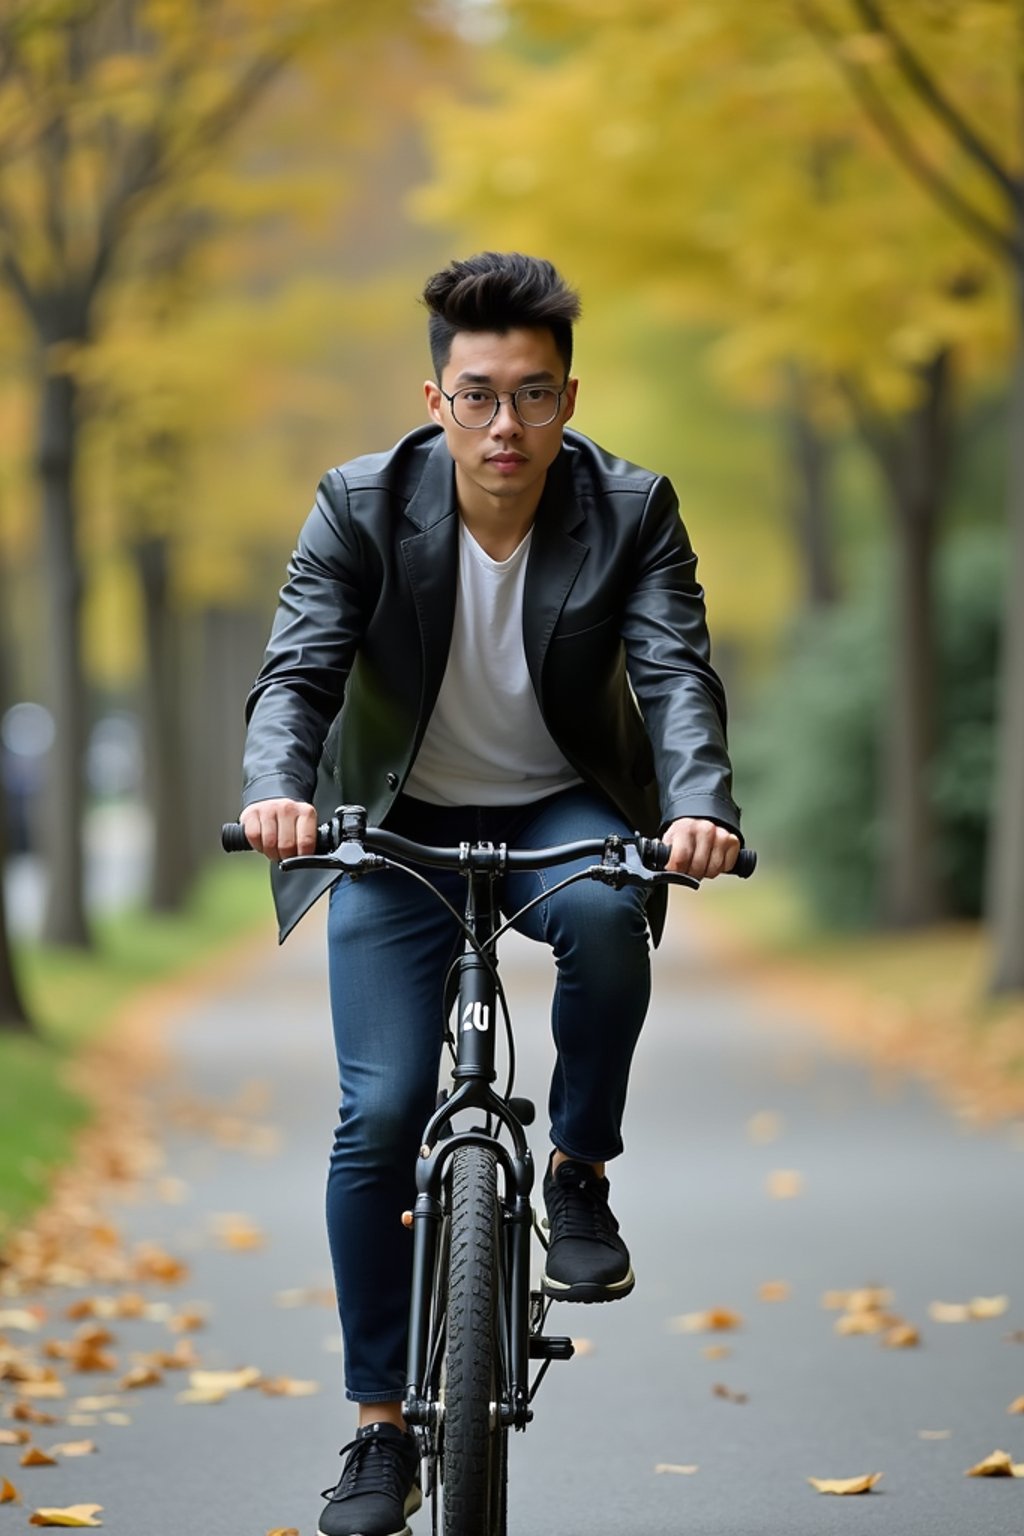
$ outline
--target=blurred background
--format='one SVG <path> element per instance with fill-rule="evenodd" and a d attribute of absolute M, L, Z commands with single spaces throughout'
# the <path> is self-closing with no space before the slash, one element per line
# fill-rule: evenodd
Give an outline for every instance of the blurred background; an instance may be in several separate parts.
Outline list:
<path fill-rule="evenodd" d="M 242 715 L 293 540 L 326 467 L 389 444 L 423 420 L 422 382 L 430 370 L 419 293 L 427 275 L 452 257 L 493 247 L 547 254 L 582 292 L 577 426 L 614 451 L 672 476 L 700 561 L 718 664 L 730 692 L 736 784 L 749 840 L 762 851 L 764 931 L 782 921 L 805 933 L 956 936 L 973 947 L 979 995 L 1019 997 L 1024 986 L 1024 397 L 1020 353 L 1024 255 L 1020 6 L 1002 0 L 514 0 L 31 0 L 0 0 L 0 860 L 0 1019 L 23 1018 L 18 946 L 90 947 L 105 913 L 124 907 L 181 910 L 238 805 Z"/>

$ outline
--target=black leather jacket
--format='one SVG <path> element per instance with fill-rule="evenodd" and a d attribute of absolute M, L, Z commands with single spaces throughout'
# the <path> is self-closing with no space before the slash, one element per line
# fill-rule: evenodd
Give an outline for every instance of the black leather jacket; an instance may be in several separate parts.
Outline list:
<path fill-rule="evenodd" d="M 739 832 L 739 811 L 732 798 L 723 687 L 710 662 L 702 589 L 673 488 L 666 479 L 609 455 L 581 434 L 566 431 L 562 450 L 549 471 L 534 526 L 525 582 L 523 632 L 528 666 L 548 731 L 585 782 L 605 794 L 636 829 L 652 835 L 680 816 L 706 817 Z M 439 427 L 425 426 L 405 437 L 391 451 L 360 458 L 326 473 L 291 560 L 262 669 L 248 698 L 243 806 L 275 796 L 314 801 L 325 816 L 339 803 L 364 804 L 371 824 L 382 825 L 414 761 L 442 681 L 452 631 L 458 563 L 454 466 Z M 299 871 L 274 881 L 282 940 L 333 877 Z M 664 892 L 657 892 L 649 910 L 656 940 L 664 919 Z"/>

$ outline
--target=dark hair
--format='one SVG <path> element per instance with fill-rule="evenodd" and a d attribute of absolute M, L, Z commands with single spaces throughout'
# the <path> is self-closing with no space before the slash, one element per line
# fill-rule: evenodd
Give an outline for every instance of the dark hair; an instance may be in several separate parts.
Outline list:
<path fill-rule="evenodd" d="M 486 252 L 452 263 L 428 279 L 422 297 L 430 313 L 428 331 L 431 354 L 437 380 L 448 362 L 453 338 L 458 331 L 491 331 L 502 334 L 513 328 L 545 328 L 550 331 L 568 375 L 571 368 L 573 345 L 572 325 L 580 313 L 580 299 L 549 261 L 517 253 Z"/>

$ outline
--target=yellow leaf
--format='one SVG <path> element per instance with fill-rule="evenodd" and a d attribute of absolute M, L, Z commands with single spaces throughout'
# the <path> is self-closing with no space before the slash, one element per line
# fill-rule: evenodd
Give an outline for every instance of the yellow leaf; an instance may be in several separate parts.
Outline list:
<path fill-rule="evenodd" d="M 908 1323 L 899 1323 L 890 1328 L 883 1336 L 880 1342 L 884 1348 L 901 1349 L 917 1347 L 920 1343 L 920 1336 L 918 1330 L 912 1325 Z"/>
<path fill-rule="evenodd" d="M 278 1527 L 268 1532 L 266 1536 L 299 1536 L 299 1531 L 295 1527 L 283 1528 Z"/>
<path fill-rule="evenodd" d="M 1002 1296 L 972 1298 L 968 1304 L 969 1316 L 974 1319 L 989 1319 L 1004 1315 L 1009 1308 L 1009 1298 L 1003 1294 Z"/>
<path fill-rule="evenodd" d="M 884 1474 L 873 1473 L 849 1479 L 824 1479 L 808 1478 L 808 1482 L 821 1494 L 850 1495 L 869 1493 Z"/>
<path fill-rule="evenodd" d="M 714 1361 L 728 1358 L 732 1352 L 729 1346 L 720 1344 L 716 1344 L 703 1347 L 701 1353 L 703 1358 Z"/>
<path fill-rule="evenodd" d="M 758 1298 L 765 1302 L 779 1302 L 788 1300 L 791 1294 L 791 1286 L 788 1281 L 777 1280 L 764 1282 L 758 1287 Z"/>
<path fill-rule="evenodd" d="M 29 1431 L 1 1429 L 0 1432 L 0 1445 L 6 1445 L 13 1446 L 27 1443 L 31 1438 Z"/>
<path fill-rule="evenodd" d="M 917 1432 L 920 1439 L 927 1440 L 944 1440 L 950 1438 L 952 1432 L 949 1430 L 921 1430 Z"/>
<path fill-rule="evenodd" d="M 20 1494 L 13 1484 L 8 1479 L 4 1478 L 0 1480 L 0 1504 L 7 1503 L 16 1502 L 20 1500 Z"/>
<path fill-rule="evenodd" d="M 121 1390 L 135 1390 L 162 1384 L 163 1377 L 160 1371 L 151 1366 L 145 1365 L 140 1365 L 132 1368 L 120 1381 L 119 1386 Z"/>
<path fill-rule="evenodd" d="M 660 1463 L 655 1466 L 655 1474 L 693 1475 L 699 1470 L 698 1466 L 694 1464 L 672 1464 Z"/>
<path fill-rule="evenodd" d="M 1024 1414 L 1024 1395 L 1015 1399 L 1008 1407 L 1007 1412 L 1011 1414 Z"/>
<path fill-rule="evenodd" d="M 30 1332 L 38 1331 L 41 1325 L 41 1319 L 34 1313 L 27 1309 L 0 1310 L 0 1329 Z"/>
<path fill-rule="evenodd" d="M 966 1471 L 965 1475 L 975 1477 L 1024 1477 L 1024 1464 L 1014 1464 L 1009 1453 L 1001 1450 L 996 1450 L 983 1460 Z"/>
<path fill-rule="evenodd" d="M 965 1304 L 934 1301 L 928 1305 L 928 1315 L 934 1321 L 944 1323 L 958 1323 L 968 1321 L 971 1315 L 969 1305 Z"/>
<path fill-rule="evenodd" d="M 697 1312 L 680 1315 L 670 1320 L 670 1331 L 680 1333 L 730 1331 L 743 1327 L 743 1320 L 741 1315 L 727 1308 L 720 1307 Z"/>
<path fill-rule="evenodd" d="M 50 1454 L 56 1456 L 79 1457 L 95 1453 L 97 1449 L 96 1442 L 89 1440 L 81 1440 L 79 1441 L 67 1442 L 55 1445 L 50 1448 Z"/>
<path fill-rule="evenodd" d="M 277 1378 L 259 1382 L 260 1390 L 268 1396 L 299 1397 L 314 1395 L 320 1391 L 320 1386 L 318 1382 L 310 1380 L 296 1380 L 288 1378 Z"/>
<path fill-rule="evenodd" d="M 803 1193 L 804 1183 L 802 1174 L 796 1170 L 781 1170 L 773 1170 L 769 1175 L 765 1185 L 770 1196 L 775 1199 L 785 1199 L 794 1198 Z"/>
<path fill-rule="evenodd" d="M 30 1516 L 29 1523 L 38 1526 L 92 1528 L 101 1526 L 102 1522 L 93 1517 L 102 1510 L 103 1506 L 96 1504 L 81 1504 L 59 1508 L 39 1508 Z"/>
<path fill-rule="evenodd" d="M 49 1455 L 37 1447 L 31 1447 L 20 1458 L 21 1467 L 44 1466 L 54 1466 L 58 1463 L 53 1456 Z"/>
<path fill-rule="evenodd" d="M 761 1111 L 750 1117 L 746 1125 L 748 1139 L 757 1144 L 763 1145 L 771 1143 L 778 1138 L 782 1131 L 783 1123 L 781 1116 L 771 1111 Z"/>
<path fill-rule="evenodd" d="M 262 1374 L 257 1367 L 246 1367 L 234 1370 L 198 1370 L 191 1373 L 189 1378 L 190 1386 L 195 1391 L 209 1391 L 232 1392 L 242 1390 L 256 1386 L 262 1380 Z"/>

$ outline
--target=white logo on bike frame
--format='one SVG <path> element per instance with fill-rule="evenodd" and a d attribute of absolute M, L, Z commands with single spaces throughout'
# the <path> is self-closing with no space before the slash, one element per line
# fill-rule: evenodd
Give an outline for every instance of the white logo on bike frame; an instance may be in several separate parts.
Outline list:
<path fill-rule="evenodd" d="M 489 1006 L 478 1001 L 467 1003 L 464 1009 L 462 1019 L 462 1027 L 464 1031 L 475 1029 L 485 1033 L 489 1028 Z"/>

